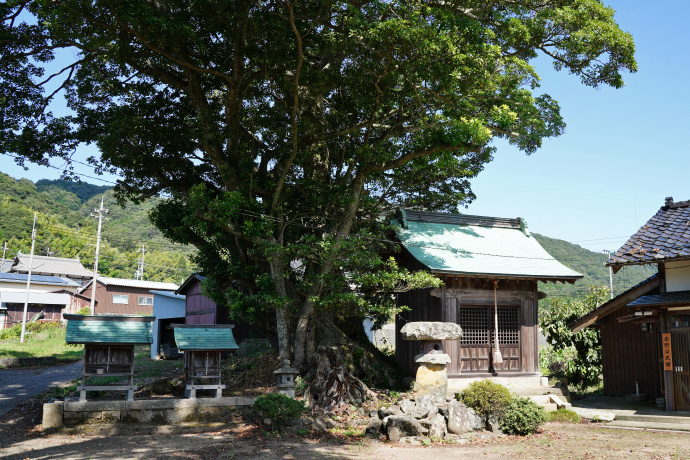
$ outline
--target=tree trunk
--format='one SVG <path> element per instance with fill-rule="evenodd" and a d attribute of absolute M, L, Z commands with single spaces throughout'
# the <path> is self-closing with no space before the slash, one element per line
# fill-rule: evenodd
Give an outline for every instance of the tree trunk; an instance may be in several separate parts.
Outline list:
<path fill-rule="evenodd" d="M 323 312 L 316 312 L 314 316 L 316 348 L 315 352 L 308 359 L 305 380 L 310 382 L 307 396 L 313 408 L 331 410 L 351 404 L 358 405 L 374 397 L 367 384 L 379 388 L 400 388 L 402 373 L 399 367 L 371 344 L 364 333 L 361 319 L 350 318 L 346 320 L 337 321 L 330 315 Z M 346 334 L 341 327 L 351 332 Z"/>
<path fill-rule="evenodd" d="M 276 329 L 278 344 L 279 355 L 281 360 L 287 359 L 291 361 L 292 355 L 290 345 L 290 314 L 287 306 L 280 306 L 276 308 Z M 270 263 L 271 271 L 271 275 L 276 287 L 278 294 L 285 298 L 286 296 L 286 289 L 284 275 L 284 268 L 277 254 L 274 254 L 271 258 Z"/>

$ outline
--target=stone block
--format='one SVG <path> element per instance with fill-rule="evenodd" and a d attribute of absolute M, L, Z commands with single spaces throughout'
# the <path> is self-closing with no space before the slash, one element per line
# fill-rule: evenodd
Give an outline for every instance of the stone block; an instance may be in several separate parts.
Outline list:
<path fill-rule="evenodd" d="M 404 416 L 396 415 L 387 417 L 385 428 L 390 440 L 395 442 L 406 436 L 417 436 L 421 434 L 424 429 L 416 418 L 408 416 Z"/>
<path fill-rule="evenodd" d="M 433 396 L 435 401 L 439 403 L 445 403 L 448 385 L 448 379 L 445 365 L 430 364 L 422 363 L 417 370 L 416 378 L 413 390 L 416 397 L 427 395 Z"/>
<path fill-rule="evenodd" d="M 451 363 L 451 359 L 449 355 L 444 353 L 428 353 L 424 354 L 419 354 L 414 357 L 414 361 L 418 363 L 426 363 L 431 364 L 446 365 Z"/>
<path fill-rule="evenodd" d="M 411 322 L 404 325 L 401 330 L 401 337 L 405 340 L 456 340 L 462 338 L 462 330 L 459 324 L 446 322 Z"/>
<path fill-rule="evenodd" d="M 63 418 L 64 402 L 55 402 L 51 403 L 43 404 L 42 425 L 43 430 L 55 429 L 63 426 Z"/>

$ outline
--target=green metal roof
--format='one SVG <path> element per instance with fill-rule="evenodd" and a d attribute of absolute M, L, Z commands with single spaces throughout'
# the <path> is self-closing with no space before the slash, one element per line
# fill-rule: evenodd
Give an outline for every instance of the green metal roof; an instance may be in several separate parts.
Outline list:
<path fill-rule="evenodd" d="M 152 327 L 151 323 L 155 318 L 151 316 L 145 317 L 105 316 L 63 315 L 67 319 L 66 342 L 76 344 L 88 344 L 92 343 L 99 344 L 152 344 Z"/>
<path fill-rule="evenodd" d="M 173 324 L 175 341 L 179 350 L 227 350 L 239 348 L 235 341 L 232 331 L 233 325 L 189 325 Z"/>
<path fill-rule="evenodd" d="M 583 276 L 568 268 L 549 255 L 529 232 L 523 219 L 504 219 L 414 211 L 402 211 L 391 223 L 397 227 L 396 232 L 402 244 L 413 256 L 433 273 L 446 274 L 515 277 L 543 280 L 560 280 L 573 282 Z"/>

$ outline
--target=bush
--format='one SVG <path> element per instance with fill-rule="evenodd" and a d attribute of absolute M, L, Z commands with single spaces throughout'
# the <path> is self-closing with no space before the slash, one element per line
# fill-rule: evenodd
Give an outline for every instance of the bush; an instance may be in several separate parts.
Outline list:
<path fill-rule="evenodd" d="M 501 430 L 507 434 L 527 435 L 534 433 L 538 430 L 539 426 L 546 422 L 547 416 L 544 408 L 528 398 L 524 397 L 517 397 L 510 402 L 500 423 Z"/>
<path fill-rule="evenodd" d="M 74 314 L 81 315 L 85 315 L 83 316 L 91 315 L 91 311 L 90 307 L 84 307 L 80 309 Z"/>
<path fill-rule="evenodd" d="M 291 398 L 282 394 L 269 394 L 260 396 L 255 400 L 254 407 L 261 412 L 262 416 L 270 419 L 272 423 L 272 429 L 274 430 L 278 428 L 288 421 L 299 417 L 307 412 L 308 408 L 300 401 Z"/>
<path fill-rule="evenodd" d="M 565 409 L 561 409 L 555 411 L 549 412 L 547 415 L 549 422 L 574 423 L 576 424 L 581 422 L 581 417 L 575 412 L 571 410 Z"/>
<path fill-rule="evenodd" d="M 59 322 L 55 321 L 48 321 L 44 322 L 38 321 L 27 322 L 25 330 L 26 335 L 31 334 L 35 334 L 43 332 L 47 332 L 50 336 L 54 332 L 62 329 L 63 325 Z M 19 323 L 9 328 L 0 331 L 0 340 L 17 339 L 21 339 L 21 331 L 22 325 Z"/>
<path fill-rule="evenodd" d="M 487 379 L 471 383 L 462 393 L 459 393 L 457 399 L 483 416 L 487 420 L 490 416 L 494 416 L 498 418 L 502 417 L 511 401 L 512 397 L 509 390 L 504 386 Z"/>

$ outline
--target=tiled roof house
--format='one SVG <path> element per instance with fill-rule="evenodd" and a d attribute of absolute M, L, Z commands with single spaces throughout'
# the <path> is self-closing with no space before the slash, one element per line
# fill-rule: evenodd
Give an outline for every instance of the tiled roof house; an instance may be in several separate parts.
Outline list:
<path fill-rule="evenodd" d="M 585 327 L 595 327 L 601 329 L 603 358 L 604 392 L 611 397 L 637 393 L 636 382 L 640 392 L 650 398 L 664 397 L 667 410 L 690 410 L 690 309 L 690 201 L 675 201 L 669 196 L 657 213 L 646 223 L 617 251 L 611 255 L 607 263 L 616 272 L 629 265 L 655 264 L 658 271 L 656 275 L 624 292 L 571 324 L 571 330 L 577 331 Z"/>

